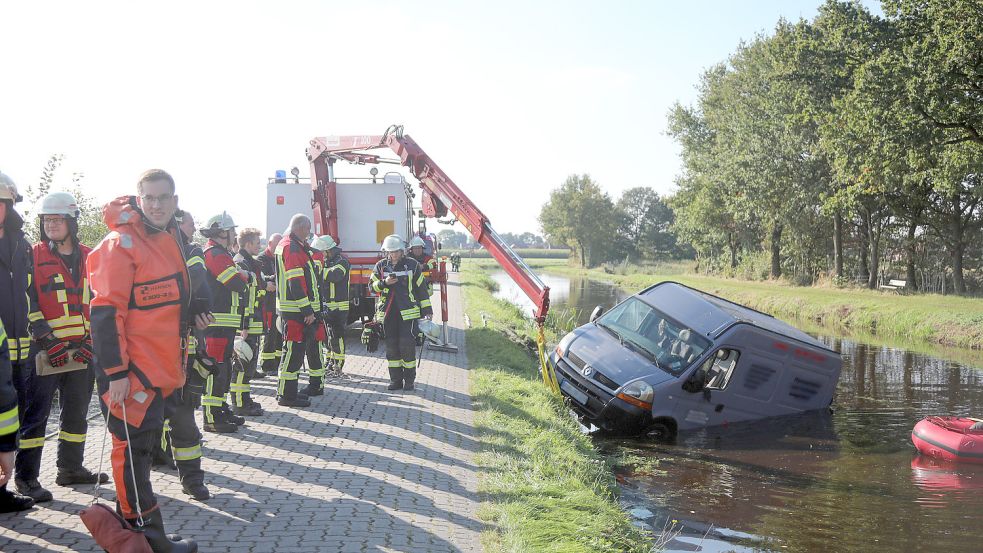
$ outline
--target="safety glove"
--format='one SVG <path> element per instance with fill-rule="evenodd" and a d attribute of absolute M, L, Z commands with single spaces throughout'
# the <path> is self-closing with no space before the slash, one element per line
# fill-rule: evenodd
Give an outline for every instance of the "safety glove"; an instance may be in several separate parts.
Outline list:
<path fill-rule="evenodd" d="M 91 335 L 87 334 L 83 340 L 80 348 L 73 354 L 72 358 L 79 363 L 88 364 L 93 360 L 93 347 Z"/>
<path fill-rule="evenodd" d="M 41 340 L 41 347 L 46 350 L 52 367 L 59 367 L 63 366 L 68 362 L 69 358 L 70 344 L 57 339 L 53 334 L 49 334 Z"/>

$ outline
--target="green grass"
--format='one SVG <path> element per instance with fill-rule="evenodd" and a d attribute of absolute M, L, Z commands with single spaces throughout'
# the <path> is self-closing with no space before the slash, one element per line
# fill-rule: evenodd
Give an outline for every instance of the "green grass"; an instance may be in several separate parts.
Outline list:
<path fill-rule="evenodd" d="M 564 249 L 526 249 L 521 248 L 514 250 L 521 258 L 557 259 L 567 260 L 570 255 L 570 250 Z M 492 259 L 491 254 L 486 250 L 466 250 L 442 249 L 440 252 L 441 256 L 449 256 L 454 252 L 460 253 L 462 257 L 462 265 L 473 259 Z"/>
<path fill-rule="evenodd" d="M 653 267 L 619 266 L 609 269 L 582 269 L 562 260 L 544 259 L 526 259 L 532 268 L 566 276 L 579 276 L 611 282 L 631 293 L 661 281 L 672 280 L 700 289 L 792 322 L 803 322 L 850 334 L 869 335 L 901 341 L 907 347 L 921 343 L 977 349 L 983 349 L 983 299 L 933 294 L 919 294 L 901 295 L 865 289 L 795 286 L 779 281 L 750 281 L 697 275 L 687 272 L 685 264 L 672 264 Z M 494 260 L 487 260 L 485 267 L 490 267 Z"/>
<path fill-rule="evenodd" d="M 531 338 L 534 328 L 516 307 L 492 296 L 494 282 L 474 266 L 461 273 L 466 309 L 475 328 L 466 331 L 468 358 L 472 373 L 471 390 L 476 411 L 475 428 L 482 447 L 476 459 L 480 469 L 479 489 L 483 501 L 478 515 L 490 526 L 482 538 L 487 552 L 646 552 L 652 547 L 650 537 L 630 524 L 629 516 L 617 505 L 617 488 L 611 465 L 594 447 L 589 437 L 583 434 L 560 400 L 546 389 L 537 371 L 536 362 L 525 347 L 509 339 L 509 335 Z M 482 327 L 482 312 L 490 326 Z"/>

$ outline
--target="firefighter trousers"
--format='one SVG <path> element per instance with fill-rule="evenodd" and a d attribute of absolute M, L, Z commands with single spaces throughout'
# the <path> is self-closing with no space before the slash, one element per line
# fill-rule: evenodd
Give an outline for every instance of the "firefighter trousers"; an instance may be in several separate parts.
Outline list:
<path fill-rule="evenodd" d="M 278 378 L 279 378 L 277 396 L 283 398 L 292 399 L 297 398 L 299 371 L 303 365 L 307 349 L 307 341 L 296 342 L 287 340 L 284 340 Z"/>
<path fill-rule="evenodd" d="M 155 447 L 160 447 L 159 438 L 167 408 L 166 403 L 170 398 L 163 398 L 163 389 L 149 388 L 151 398 L 140 405 L 132 397 L 126 401 L 128 425 L 124 423 L 118 408 L 110 410 L 105 401 L 109 383 L 106 379 L 101 378 L 97 381 L 103 413 L 108 412 L 108 428 L 112 438 L 111 460 L 114 484 L 117 492 L 117 511 L 126 519 L 136 519 L 141 511 L 145 515 L 158 509 L 157 500 L 151 482 L 152 455 Z"/>
<path fill-rule="evenodd" d="M 266 331 L 263 336 L 261 350 L 259 356 L 260 366 L 266 375 L 270 375 L 276 373 L 278 369 L 282 355 L 283 343 L 283 337 L 275 322 Z"/>
<path fill-rule="evenodd" d="M 210 328 L 206 330 L 205 341 L 207 354 L 216 361 L 215 371 L 207 376 L 205 392 L 201 399 L 205 423 L 212 424 L 223 419 L 218 413 L 228 411 L 228 406 L 225 402 L 225 397 L 229 393 L 231 380 L 231 361 L 236 330 L 224 328 L 214 329 Z"/>
<path fill-rule="evenodd" d="M 346 325 L 347 313 L 343 312 L 331 312 L 327 319 L 329 334 L 328 346 L 326 356 L 328 362 L 332 367 L 334 372 L 340 373 L 343 369 L 346 357 L 345 354 L 345 345 L 344 334 Z"/>
<path fill-rule="evenodd" d="M 323 388 L 323 380 L 325 373 L 325 364 L 326 358 L 324 357 L 325 347 L 323 342 L 315 337 L 305 340 L 305 349 L 309 381 L 309 385 L 314 389 L 319 389 Z"/>
<path fill-rule="evenodd" d="M 385 319 L 384 326 L 386 355 L 391 382 L 397 384 L 404 383 L 411 384 L 415 381 L 416 373 L 416 351 L 415 320 L 403 321 L 394 309 Z"/>
<path fill-rule="evenodd" d="M 203 483 L 204 477 L 204 472 L 201 468 L 202 451 L 201 444 L 202 435 L 195 419 L 195 411 L 198 404 L 197 398 L 186 387 L 177 391 L 168 398 L 166 416 L 161 437 L 160 446 L 166 454 L 173 457 L 177 466 L 181 482 L 186 483 L 196 482 Z"/>
<path fill-rule="evenodd" d="M 60 427 L 56 465 L 59 470 L 74 470 L 82 468 L 84 449 L 88 425 L 87 416 L 95 382 L 93 368 L 52 375 L 40 376 L 35 373 L 28 376 L 26 384 L 26 409 L 23 416 L 20 437 L 20 449 L 15 462 L 15 471 L 17 478 L 25 480 L 37 479 L 39 475 L 46 429 L 54 394 L 58 390 L 60 410 Z M 32 350 L 32 358 L 37 352 Z"/>
<path fill-rule="evenodd" d="M 232 363 L 232 376 L 230 386 L 230 390 L 233 404 L 237 407 L 244 407 L 253 403 L 250 396 L 250 382 L 255 376 L 256 370 L 259 362 L 258 355 L 260 336 L 254 336 L 250 335 L 246 340 L 246 342 L 254 353 L 253 357 L 249 362 L 245 363 L 240 362 L 237 357 Z"/>

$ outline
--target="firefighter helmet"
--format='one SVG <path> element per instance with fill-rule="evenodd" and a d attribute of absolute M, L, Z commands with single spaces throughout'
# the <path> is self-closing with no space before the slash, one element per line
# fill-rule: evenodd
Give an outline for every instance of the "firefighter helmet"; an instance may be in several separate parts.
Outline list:
<path fill-rule="evenodd" d="M 231 216 L 227 214 L 224 210 L 223 212 L 208 219 L 207 224 L 201 230 L 233 230 L 236 226 Z"/>
<path fill-rule="evenodd" d="M 16 185 L 12 179 L 4 173 L 0 172 L 0 200 L 10 201 L 15 204 L 23 199 L 21 195 L 18 192 Z"/>
<path fill-rule="evenodd" d="M 311 247 L 317 250 L 325 252 L 337 247 L 337 245 L 334 240 L 330 235 L 322 235 L 315 238 L 312 243 Z"/>
<path fill-rule="evenodd" d="M 249 344 L 241 337 L 235 337 L 233 350 L 240 361 L 244 364 L 250 362 L 253 356 L 253 351 Z"/>
<path fill-rule="evenodd" d="M 37 212 L 39 216 L 48 215 L 62 215 L 78 219 L 80 212 L 76 199 L 72 194 L 65 192 L 53 192 L 46 195 L 41 199 L 39 208 Z"/>
<path fill-rule="evenodd" d="M 418 247 L 425 247 L 425 242 L 420 236 L 416 235 L 409 241 L 409 248 Z"/>
<path fill-rule="evenodd" d="M 400 251 L 404 249 L 404 243 L 402 239 L 399 235 L 393 234 L 386 237 L 383 241 L 381 250 L 384 252 L 389 252 Z"/>

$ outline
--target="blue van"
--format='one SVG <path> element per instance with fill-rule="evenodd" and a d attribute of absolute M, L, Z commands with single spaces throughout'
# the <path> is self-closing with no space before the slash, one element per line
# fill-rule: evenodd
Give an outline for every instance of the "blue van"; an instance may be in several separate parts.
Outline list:
<path fill-rule="evenodd" d="M 676 282 L 662 282 L 631 296 L 605 313 L 599 306 L 591 316 L 591 321 L 567 334 L 548 357 L 564 396 L 581 421 L 607 430 L 636 433 L 643 432 L 657 438 L 670 439 L 679 431 L 827 408 L 831 404 L 841 370 L 841 356 L 811 336 L 771 316 Z"/>

